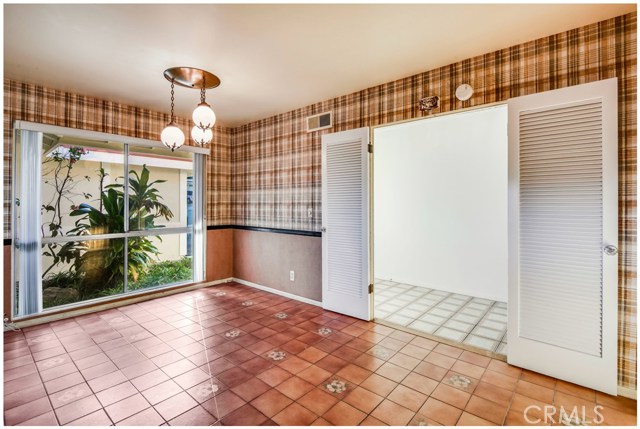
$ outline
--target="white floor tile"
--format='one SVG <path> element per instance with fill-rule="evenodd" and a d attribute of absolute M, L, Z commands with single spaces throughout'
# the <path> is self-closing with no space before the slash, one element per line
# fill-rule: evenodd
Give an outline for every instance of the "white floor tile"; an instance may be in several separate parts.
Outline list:
<path fill-rule="evenodd" d="M 473 297 L 467 295 L 459 294 L 455 294 L 451 295 L 451 298 L 466 301 L 473 299 Z"/>
<path fill-rule="evenodd" d="M 466 337 L 467 333 L 458 331 L 456 330 L 445 327 L 442 327 L 436 330 L 434 334 L 454 341 L 460 342 Z"/>
<path fill-rule="evenodd" d="M 452 315 L 452 320 L 460 321 L 463 322 L 474 325 L 477 324 L 480 319 L 480 316 L 474 316 L 461 313 L 459 313 L 453 316 Z"/>
<path fill-rule="evenodd" d="M 476 297 L 472 298 L 472 302 L 486 305 L 490 305 L 494 303 L 495 302 L 490 300 L 479 298 L 474 298 Z"/>
<path fill-rule="evenodd" d="M 382 292 L 380 293 L 375 293 L 376 297 L 378 297 L 381 299 L 390 299 L 396 296 L 397 294 L 393 292 Z"/>
<path fill-rule="evenodd" d="M 474 324 L 466 323 L 451 319 L 446 322 L 445 322 L 444 326 L 453 329 L 467 333 L 468 333 L 474 328 Z"/>
<path fill-rule="evenodd" d="M 488 319 L 484 319 L 478 323 L 478 325 L 484 327 L 497 330 L 502 331 L 506 330 L 506 323 L 495 321 Z"/>
<path fill-rule="evenodd" d="M 464 307 L 461 311 L 460 309 L 460 313 L 463 314 L 480 317 L 484 315 L 485 313 L 484 311 L 471 308 L 467 307 Z"/>
<path fill-rule="evenodd" d="M 498 341 L 501 339 L 504 334 L 504 332 L 502 331 L 498 331 L 491 329 L 483 327 L 477 327 L 473 332 L 475 335 L 483 337 L 492 339 Z"/>
<path fill-rule="evenodd" d="M 386 304 L 400 307 L 404 307 L 411 303 L 411 300 L 407 300 L 396 298 L 394 298 L 386 302 Z"/>
<path fill-rule="evenodd" d="M 432 306 L 416 303 L 409 305 L 405 309 L 419 311 L 423 312 L 430 308 Z"/>
<path fill-rule="evenodd" d="M 429 309 L 428 314 L 434 315 L 446 318 L 449 318 L 453 313 L 452 311 L 436 308 L 434 308 L 430 310 Z"/>
<path fill-rule="evenodd" d="M 485 349 L 493 351 L 497 346 L 498 342 L 481 337 L 475 336 L 471 334 L 464 339 L 463 343 L 471 345 Z"/>
<path fill-rule="evenodd" d="M 382 311 L 394 312 L 400 309 L 401 307 L 401 306 L 386 304 L 384 304 L 379 307 Z"/>
<path fill-rule="evenodd" d="M 415 310 L 407 308 L 404 308 L 400 310 L 399 309 L 398 313 L 404 316 L 409 317 L 414 320 L 416 319 L 423 314 L 424 314 L 424 310 Z"/>
<path fill-rule="evenodd" d="M 439 302 L 441 302 L 439 300 L 435 299 L 420 298 L 416 300 L 416 302 L 417 304 L 426 305 L 430 307 L 434 306 L 435 305 Z"/>
<path fill-rule="evenodd" d="M 487 311 L 490 307 L 490 305 L 483 304 L 472 302 L 468 304 L 467 304 L 466 308 L 469 308 L 482 311 Z"/>
<path fill-rule="evenodd" d="M 487 315 L 487 319 L 496 321 L 501 322 L 507 323 L 507 316 L 505 315 L 493 314 L 490 313 Z"/>
<path fill-rule="evenodd" d="M 419 320 L 410 324 L 409 327 L 428 333 L 433 333 L 439 326 L 440 325 L 430 323 L 423 321 Z"/>
<path fill-rule="evenodd" d="M 414 319 L 410 317 L 407 317 L 396 314 L 395 314 L 388 316 L 384 319 L 390 322 L 405 326 L 412 322 Z"/>
<path fill-rule="evenodd" d="M 440 303 L 442 304 L 438 304 L 437 308 L 454 312 L 456 312 L 462 308 L 462 305 L 457 305 L 449 303 Z"/>
<path fill-rule="evenodd" d="M 434 324 L 439 325 L 443 323 L 447 320 L 446 318 L 431 314 L 428 313 L 420 317 L 420 320 L 423 321 Z"/>

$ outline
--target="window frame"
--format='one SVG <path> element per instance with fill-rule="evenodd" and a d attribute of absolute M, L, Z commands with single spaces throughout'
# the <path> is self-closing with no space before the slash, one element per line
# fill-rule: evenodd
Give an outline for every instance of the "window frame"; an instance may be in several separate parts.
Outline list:
<path fill-rule="evenodd" d="M 32 144 L 42 145 L 43 133 L 61 134 L 66 136 L 85 139 L 118 143 L 123 145 L 123 173 L 126 178 L 129 173 L 129 146 L 137 146 L 166 148 L 161 142 L 113 134 L 50 125 L 25 121 L 15 121 L 13 128 L 12 184 L 11 191 L 11 314 L 13 320 L 18 320 L 102 302 L 107 302 L 176 286 L 193 284 L 201 282 L 206 278 L 205 268 L 206 234 L 204 190 L 205 178 L 205 156 L 210 153 L 209 149 L 195 146 L 182 146 L 179 150 L 192 153 L 193 201 L 193 221 L 191 226 L 129 231 L 129 216 L 125 216 L 125 232 L 84 236 L 68 236 L 44 237 L 39 233 L 35 234 L 37 251 L 29 257 L 38 271 L 33 284 L 18 286 L 22 261 L 17 259 L 20 253 L 18 210 L 17 198 L 19 198 L 18 185 L 23 186 L 20 182 L 19 171 L 20 156 L 17 152 L 18 144 L 25 144 L 25 138 Z M 59 243 L 74 241 L 89 241 L 103 239 L 127 239 L 133 237 L 146 236 L 150 237 L 192 233 L 192 280 L 149 287 L 133 291 L 127 291 L 128 276 L 125 276 L 123 293 L 42 309 L 42 277 L 41 248 L 43 244 L 52 242 Z M 32 311 L 26 314 L 21 309 L 26 307 L 15 302 L 18 288 L 22 291 L 28 291 L 35 303 L 37 311 Z M 36 183 L 40 192 L 42 172 L 39 172 Z M 42 202 L 38 201 L 34 204 L 28 205 L 30 209 L 39 208 Z M 124 198 L 126 214 L 128 211 L 128 197 Z M 128 196 L 129 189 L 125 185 L 125 196 Z M 125 250 L 125 264 L 127 255 Z"/>

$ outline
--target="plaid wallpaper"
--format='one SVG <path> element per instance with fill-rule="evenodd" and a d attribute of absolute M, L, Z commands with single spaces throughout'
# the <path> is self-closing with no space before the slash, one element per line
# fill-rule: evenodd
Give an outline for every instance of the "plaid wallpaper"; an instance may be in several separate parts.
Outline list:
<path fill-rule="evenodd" d="M 637 77 L 636 12 L 623 16 L 472 58 L 440 68 L 268 118 L 236 128 L 232 134 L 233 189 L 231 223 L 239 225 L 319 231 L 321 226 L 321 134 L 427 116 L 418 110 L 418 99 L 430 95 L 439 95 L 441 106 L 436 112 L 443 112 L 505 100 L 510 98 L 615 77 L 619 80 L 619 236 L 620 251 L 619 284 L 619 385 L 632 388 L 636 387 L 637 332 L 636 309 L 636 189 Z M 334 125 L 332 129 L 306 134 L 304 117 L 327 111 L 333 111 Z M 471 100 L 459 102 L 454 95 L 455 88 L 462 83 L 469 83 L 475 90 Z"/>
<path fill-rule="evenodd" d="M 419 98 L 429 95 L 440 95 L 441 112 L 506 100 L 510 98 L 618 76 L 619 92 L 619 228 L 620 233 L 619 302 L 619 385 L 630 388 L 636 388 L 637 335 L 636 308 L 636 189 L 637 79 L 636 12 L 627 15 L 472 58 L 447 66 L 309 106 L 232 129 L 216 127 L 211 155 L 207 163 L 207 225 L 241 225 L 313 231 L 320 231 L 321 221 L 320 137 L 322 133 L 375 125 L 426 116 L 417 107 Z M 4 79 L 4 173 L 5 237 L 10 238 L 8 211 L 10 202 L 11 156 L 11 125 L 16 119 L 152 139 L 156 139 L 168 118 L 167 114 Z M 329 130 L 306 134 L 304 117 L 326 111 L 333 111 L 334 126 Z M 472 98 L 464 103 L 454 97 L 455 87 L 464 82 L 471 84 L 475 91 Z M 188 132 L 187 119 L 179 118 L 177 123 Z"/>
<path fill-rule="evenodd" d="M 20 120 L 122 135 L 153 140 L 158 140 L 161 131 L 169 120 L 169 114 L 70 93 L 33 84 L 20 82 L 4 78 L 4 238 L 11 238 L 10 225 L 12 130 L 14 121 Z M 230 129 L 215 126 L 211 154 L 207 161 L 207 170 L 213 174 L 207 174 L 207 201 L 218 201 L 221 203 L 207 205 L 206 216 L 209 224 L 228 223 L 230 215 Z M 188 138 L 186 145 L 195 145 L 190 138 L 190 119 L 176 118 L 176 122 Z"/>

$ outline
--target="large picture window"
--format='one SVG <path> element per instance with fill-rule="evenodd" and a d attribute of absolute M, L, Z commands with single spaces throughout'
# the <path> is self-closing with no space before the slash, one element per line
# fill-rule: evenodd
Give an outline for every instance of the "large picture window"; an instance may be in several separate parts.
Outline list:
<path fill-rule="evenodd" d="M 14 202 L 14 316 L 18 317 L 144 290 L 200 281 L 204 278 L 202 216 L 202 154 L 195 148 L 186 148 L 173 152 L 156 142 L 25 123 L 15 129 Z"/>

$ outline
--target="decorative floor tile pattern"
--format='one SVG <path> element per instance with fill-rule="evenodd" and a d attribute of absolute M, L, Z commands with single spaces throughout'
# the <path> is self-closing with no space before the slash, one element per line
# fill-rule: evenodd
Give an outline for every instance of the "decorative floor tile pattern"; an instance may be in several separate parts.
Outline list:
<path fill-rule="evenodd" d="M 506 355 L 507 349 L 507 303 L 494 301 L 432 289 L 389 281 L 376 279 L 374 296 L 375 306 L 374 315 L 376 319 L 407 327 L 450 340 Z"/>
<path fill-rule="evenodd" d="M 380 325 L 355 319 L 241 285 L 229 284 L 186 292 L 114 309 L 4 333 L 4 425 L 73 425 L 92 426 L 125 425 L 166 425 L 189 426 L 228 425 L 247 426 L 270 425 L 525 425 L 523 410 L 528 406 L 580 404 L 590 410 L 601 404 L 606 425 L 636 425 L 636 401 L 614 397 L 508 365 L 504 362 Z M 439 306 L 448 322 L 438 329 L 460 330 L 475 322 L 476 338 L 490 340 L 480 328 L 495 329 L 494 320 L 482 312 L 484 303 L 436 291 L 420 302 L 420 291 L 410 291 L 404 306 L 423 312 L 441 302 L 452 305 Z M 560 422 L 570 425 L 589 423 L 590 413 L 578 421 L 565 418 Z M 471 311 L 462 314 L 453 307 L 461 305 Z M 433 314 L 425 324 L 444 316 Z"/>

